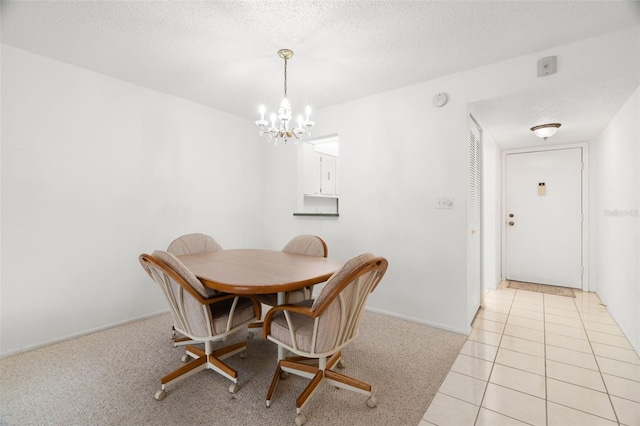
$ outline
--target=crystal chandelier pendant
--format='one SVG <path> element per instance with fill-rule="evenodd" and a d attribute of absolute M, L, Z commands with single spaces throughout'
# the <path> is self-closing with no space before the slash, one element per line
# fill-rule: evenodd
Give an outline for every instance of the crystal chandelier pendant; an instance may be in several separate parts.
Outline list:
<path fill-rule="evenodd" d="M 296 145 L 305 135 L 309 137 L 311 128 L 315 125 L 314 121 L 310 120 L 311 109 L 308 105 L 305 110 L 306 114 L 306 120 L 303 120 L 302 114 L 297 116 L 297 127 L 292 127 L 292 109 L 287 97 L 287 65 L 288 61 L 293 55 L 293 51 L 286 49 L 280 49 L 277 54 L 284 60 L 284 96 L 280 104 L 277 116 L 274 112 L 270 116 L 271 122 L 269 123 L 264 117 L 266 111 L 264 105 L 259 106 L 259 111 L 261 118 L 254 123 L 258 126 L 260 137 L 266 134 L 270 135 L 268 141 L 274 141 L 275 145 L 282 139 L 286 145 L 288 139 L 295 139 Z"/>

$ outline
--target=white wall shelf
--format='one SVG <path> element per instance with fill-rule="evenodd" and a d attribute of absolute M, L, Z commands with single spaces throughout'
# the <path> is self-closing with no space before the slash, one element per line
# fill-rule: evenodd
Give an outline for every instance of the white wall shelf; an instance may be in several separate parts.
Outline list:
<path fill-rule="evenodd" d="M 314 194 L 303 194 L 305 198 L 306 197 L 325 198 L 331 198 L 336 199 L 338 198 L 338 194 L 334 195 Z"/>

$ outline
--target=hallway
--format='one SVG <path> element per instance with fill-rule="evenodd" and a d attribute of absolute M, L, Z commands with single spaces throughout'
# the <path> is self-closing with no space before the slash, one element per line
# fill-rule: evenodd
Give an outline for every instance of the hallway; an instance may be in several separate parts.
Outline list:
<path fill-rule="evenodd" d="M 511 289 L 503 281 L 498 289 L 489 291 L 485 298 L 485 308 L 479 311 L 473 323 L 473 330 L 446 378 L 418 426 L 513 425 L 623 425 L 630 426 L 640 424 L 640 359 L 595 293 L 575 292 L 575 298 Z"/>

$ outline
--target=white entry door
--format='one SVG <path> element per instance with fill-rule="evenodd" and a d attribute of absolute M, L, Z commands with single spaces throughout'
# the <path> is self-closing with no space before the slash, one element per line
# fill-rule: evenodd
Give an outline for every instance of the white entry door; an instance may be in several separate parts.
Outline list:
<path fill-rule="evenodd" d="M 511 280 L 576 288 L 582 288 L 582 169 L 582 147 L 544 151 L 506 154 L 506 279 Z"/>

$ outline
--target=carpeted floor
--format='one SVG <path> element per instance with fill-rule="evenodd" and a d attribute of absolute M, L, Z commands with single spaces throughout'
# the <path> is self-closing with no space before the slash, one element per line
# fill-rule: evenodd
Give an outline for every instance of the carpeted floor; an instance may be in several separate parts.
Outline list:
<path fill-rule="evenodd" d="M 508 281 L 507 287 L 517 289 L 536 292 L 576 298 L 575 294 L 574 289 L 565 287 L 554 286 L 542 284 L 530 283 L 515 281 Z"/>
<path fill-rule="evenodd" d="M 159 377 L 182 365 L 180 359 L 185 349 L 172 347 L 170 336 L 171 318 L 166 314 L 35 350 L 0 360 L 0 425 L 278 425 L 294 424 L 296 398 L 307 383 L 306 379 L 292 375 L 278 386 L 270 408 L 266 408 L 264 398 L 276 364 L 277 353 L 275 345 L 260 338 L 248 340 L 248 358 L 232 357 L 226 361 L 238 371 L 240 390 L 236 395 L 227 392 L 231 382 L 211 371 L 201 372 L 169 387 L 166 399 L 157 402 L 152 396 L 160 388 Z M 370 383 L 379 404 L 373 409 L 366 407 L 367 396 L 322 385 L 303 410 L 307 417 L 307 425 L 403 425 L 417 426 L 464 343 L 466 336 L 366 311 L 360 329 L 360 336 L 342 352 L 346 366 L 342 372 Z M 227 343 L 244 338 L 243 334 L 230 339 Z"/>

